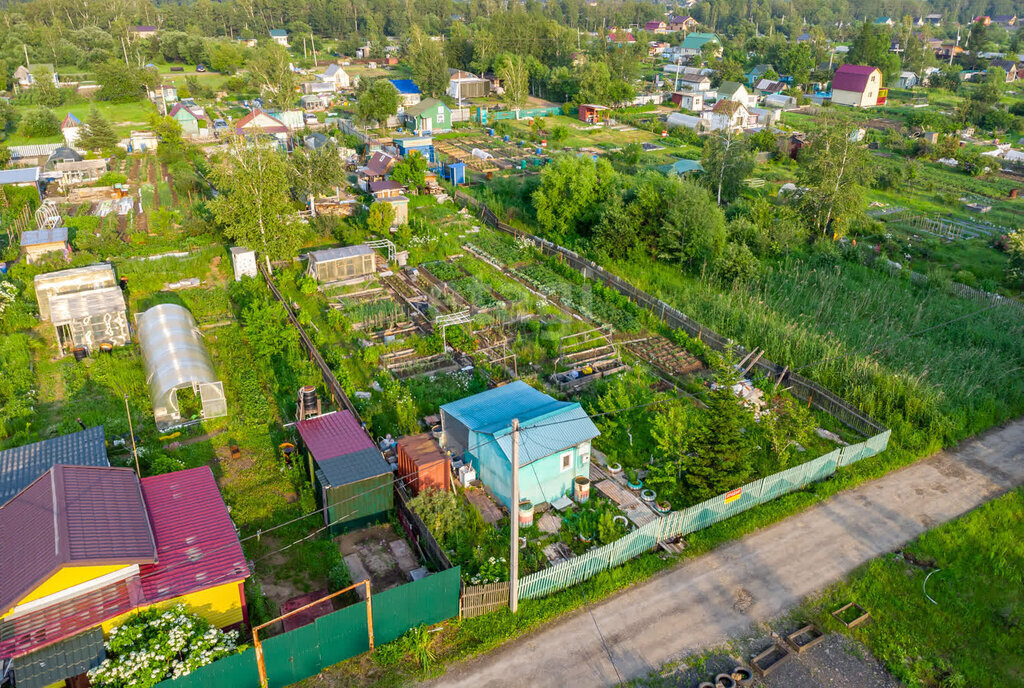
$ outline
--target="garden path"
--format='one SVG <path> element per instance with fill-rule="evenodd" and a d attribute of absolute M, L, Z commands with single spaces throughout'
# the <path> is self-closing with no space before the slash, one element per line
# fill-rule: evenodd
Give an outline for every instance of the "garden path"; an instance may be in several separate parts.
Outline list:
<path fill-rule="evenodd" d="M 540 630 L 478 658 L 453 666 L 447 674 L 427 684 L 449 688 L 521 685 L 534 687 L 609 686 L 645 675 L 669 661 L 721 645 L 750 629 L 751 625 L 771 620 L 876 556 L 897 549 L 926 530 L 958 516 L 1024 482 L 1024 418 L 974 437 L 960 445 L 837 495 L 813 507 L 667 571 L 592 607 L 593 619 L 585 608 Z"/>

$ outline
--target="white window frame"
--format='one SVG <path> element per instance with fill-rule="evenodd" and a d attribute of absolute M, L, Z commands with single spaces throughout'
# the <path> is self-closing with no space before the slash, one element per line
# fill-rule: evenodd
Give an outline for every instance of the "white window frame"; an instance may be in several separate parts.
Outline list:
<path fill-rule="evenodd" d="M 563 452 L 560 456 L 560 472 L 564 472 L 572 469 L 573 465 L 573 452 L 569 451 L 570 452 Z M 568 462 L 565 460 L 568 456 Z"/>
<path fill-rule="evenodd" d="M 581 463 L 584 465 L 588 464 L 590 459 L 590 455 L 589 452 L 583 452 L 585 453 L 581 453 Z"/>
<path fill-rule="evenodd" d="M 440 124 L 445 122 L 445 116 L 443 108 L 439 108 L 436 117 L 436 121 Z"/>

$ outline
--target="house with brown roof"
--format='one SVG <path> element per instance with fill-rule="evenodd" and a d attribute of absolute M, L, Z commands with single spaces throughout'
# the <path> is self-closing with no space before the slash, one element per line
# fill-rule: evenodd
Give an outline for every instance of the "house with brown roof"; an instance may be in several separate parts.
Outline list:
<path fill-rule="evenodd" d="M 694 30 L 700 25 L 692 16 L 685 16 L 671 15 L 667 21 L 669 32 L 686 32 Z"/>
<path fill-rule="evenodd" d="M 709 131 L 730 130 L 737 131 L 742 129 L 750 123 L 751 118 L 748 108 L 742 103 L 732 100 L 721 100 L 709 111 L 704 111 L 701 115 L 704 129 Z"/>
<path fill-rule="evenodd" d="M 666 34 L 669 30 L 666 21 L 656 20 L 647 21 L 644 27 L 644 30 L 651 33 L 660 34 Z"/>
<path fill-rule="evenodd" d="M 365 165 L 356 170 L 358 187 L 363 191 L 368 192 L 368 183 L 384 180 L 386 176 L 396 162 L 395 158 L 385 153 L 378 151 L 371 156 Z"/>
<path fill-rule="evenodd" d="M 9 662 L 19 679 L 43 676 L 48 680 L 30 685 L 47 685 L 77 677 L 103 660 L 103 636 L 132 613 L 144 608 L 183 604 L 220 628 L 243 624 L 247 613 L 242 585 L 250 573 L 239 540 L 210 469 L 203 467 L 139 479 L 133 469 L 95 465 L 69 465 L 56 463 L 0 508 L 0 662 Z M 75 661 L 63 659 L 73 651 Z"/>

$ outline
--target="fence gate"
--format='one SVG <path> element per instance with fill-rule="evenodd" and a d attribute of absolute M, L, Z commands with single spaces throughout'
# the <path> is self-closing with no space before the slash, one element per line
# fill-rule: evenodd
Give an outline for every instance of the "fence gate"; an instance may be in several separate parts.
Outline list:
<path fill-rule="evenodd" d="M 472 618 L 508 607 L 510 599 L 510 584 L 508 580 L 476 586 L 463 586 L 462 593 L 461 613 L 463 618 Z"/>

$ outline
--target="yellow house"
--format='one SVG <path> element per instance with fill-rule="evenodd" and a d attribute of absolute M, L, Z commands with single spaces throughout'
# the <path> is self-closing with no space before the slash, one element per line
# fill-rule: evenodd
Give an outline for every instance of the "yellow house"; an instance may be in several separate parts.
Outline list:
<path fill-rule="evenodd" d="M 139 479 L 131 469 L 57 464 L 0 507 L 0 661 L 14 670 L 18 687 L 81 686 L 81 675 L 104 659 L 103 636 L 131 613 L 153 606 L 170 606 L 181 603 L 219 627 L 238 626 L 246 621 L 243 583 L 249 572 L 241 546 L 210 469 L 205 467 Z"/>

